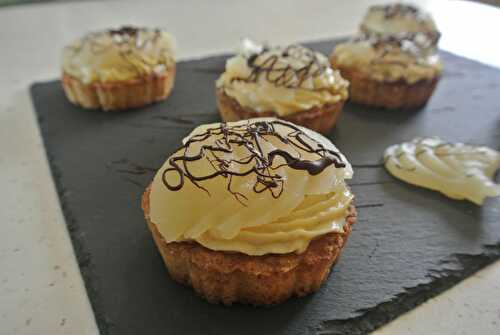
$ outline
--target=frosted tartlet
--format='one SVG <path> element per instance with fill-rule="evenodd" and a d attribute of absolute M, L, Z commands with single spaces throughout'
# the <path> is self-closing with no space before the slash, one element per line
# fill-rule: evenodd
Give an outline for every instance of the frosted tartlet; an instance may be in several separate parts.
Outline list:
<path fill-rule="evenodd" d="M 67 97 L 72 103 L 87 108 L 101 108 L 106 111 L 127 109 L 146 105 L 167 98 L 172 89 L 175 77 L 175 63 L 172 38 L 167 32 L 157 29 L 129 27 L 123 27 L 116 30 L 109 30 L 87 34 L 64 48 L 62 66 L 62 84 Z"/>
<path fill-rule="evenodd" d="M 364 105 L 394 109 L 399 108 L 415 108 L 426 104 L 433 92 L 440 78 L 442 71 L 442 64 L 438 54 L 433 47 L 429 47 L 427 36 L 420 34 L 402 34 L 390 36 L 378 37 L 371 35 L 360 35 L 347 42 L 338 44 L 335 48 L 330 58 L 332 66 L 340 71 L 342 75 L 350 82 L 350 97 L 352 101 Z"/>
<path fill-rule="evenodd" d="M 235 121 L 254 117 L 273 116 L 301 125 L 322 133 L 328 132 L 334 125 L 348 96 L 348 82 L 342 78 L 338 72 L 332 69 L 326 57 L 319 53 L 298 45 L 270 48 L 255 44 L 249 40 L 245 40 L 239 53 L 227 61 L 225 71 L 216 82 L 218 107 L 223 121 Z"/>
<path fill-rule="evenodd" d="M 204 125 L 197 128 L 184 140 L 181 148 L 171 155 L 159 170 L 142 198 L 142 205 L 149 228 L 171 276 L 174 280 L 191 286 L 208 301 L 229 304 L 237 302 L 265 305 L 279 303 L 294 295 L 301 296 L 317 290 L 326 279 L 332 265 L 338 258 L 356 218 L 352 194 L 345 181 L 352 177 L 352 169 L 346 159 L 330 141 L 315 132 L 276 118 L 258 118 L 235 122 Z"/>
<path fill-rule="evenodd" d="M 432 16 L 427 12 L 415 6 L 407 4 L 396 3 L 392 4 L 371 6 L 365 16 L 360 26 L 361 32 L 372 35 L 380 36 L 393 35 L 404 33 L 420 33 L 424 34 L 432 45 L 437 45 L 440 35 Z"/>

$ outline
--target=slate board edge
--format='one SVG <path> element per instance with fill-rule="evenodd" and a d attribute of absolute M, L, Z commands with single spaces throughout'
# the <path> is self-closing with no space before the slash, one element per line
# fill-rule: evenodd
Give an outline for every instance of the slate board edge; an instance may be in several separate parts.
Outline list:
<path fill-rule="evenodd" d="M 405 291 L 395 296 L 389 300 L 381 303 L 367 310 L 359 310 L 360 315 L 354 318 L 343 320 L 329 320 L 322 322 L 314 334 L 322 335 L 363 334 L 367 334 L 377 329 L 418 306 L 430 299 L 435 297 L 459 283 L 500 258 L 500 240 L 496 244 L 490 245 L 483 245 L 483 251 L 479 254 L 453 254 L 447 259 L 441 261 L 456 268 L 450 269 L 434 270 L 429 277 L 429 282 L 405 289 Z"/>
<path fill-rule="evenodd" d="M 324 321 L 314 329 L 311 329 L 312 333 L 324 335 L 329 334 L 363 334 L 371 332 L 424 302 L 450 288 L 466 278 L 500 258 L 500 240 L 492 245 L 483 245 L 483 251 L 479 254 L 453 254 L 442 262 L 450 265 L 454 269 L 434 271 L 429 278 L 429 282 L 405 289 L 404 293 L 399 294 L 391 299 L 380 303 L 367 310 L 360 310 L 358 317 L 340 320 L 328 320 Z M 93 284 L 92 273 L 93 273 L 91 256 L 86 250 L 74 217 L 66 203 L 65 190 L 61 180 L 62 172 L 53 158 L 44 135 L 42 136 L 46 153 L 57 190 L 63 212 L 68 228 L 82 276 L 100 333 L 106 335 L 113 324 L 106 317 L 99 302 L 99 293 Z M 188 59 L 179 63 L 210 59 L 230 55 L 229 53 L 211 55 L 204 57 Z M 46 120 L 34 109 L 40 126 L 41 132 L 45 134 L 47 125 Z M 50 80 L 38 83 L 36 82 L 30 85 L 30 92 L 32 96 L 36 85 L 54 81 Z M 331 41 L 330 39 L 309 41 L 303 44 Z M 331 44 L 344 40 L 340 38 Z"/>
<path fill-rule="evenodd" d="M 54 180 L 59 198 L 62 210 L 73 246 L 74 253 L 79 266 L 88 297 L 99 331 L 101 335 L 106 335 L 110 332 L 108 330 L 112 325 L 106 317 L 100 302 L 99 293 L 93 282 L 93 274 L 91 254 L 86 250 L 75 218 L 68 206 L 65 195 L 65 188 L 61 180 L 62 172 L 55 160 L 46 141 L 46 136 L 42 136 L 45 150 L 51 170 L 51 174 Z M 48 126 L 44 117 L 40 115 L 35 108 L 35 113 L 40 127 L 41 133 L 45 133 Z M 33 83 L 30 87 L 30 94 L 38 83 Z"/>

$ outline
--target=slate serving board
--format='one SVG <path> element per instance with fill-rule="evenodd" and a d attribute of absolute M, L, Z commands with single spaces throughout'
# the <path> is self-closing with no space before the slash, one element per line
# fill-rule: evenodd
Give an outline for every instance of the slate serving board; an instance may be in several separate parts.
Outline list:
<path fill-rule="evenodd" d="M 176 87 L 168 101 L 137 110 L 120 113 L 108 113 L 79 109 L 66 101 L 59 81 L 33 84 L 31 92 L 62 204 L 79 262 L 102 334 L 316 334 L 367 333 L 447 288 L 500 256 L 500 199 L 489 199 L 483 208 L 467 202 L 451 200 L 437 193 L 408 185 L 389 176 L 380 164 L 383 150 L 388 146 L 417 136 L 438 135 L 448 140 L 486 145 L 499 150 L 500 138 L 500 71 L 472 61 L 442 52 L 445 70 L 434 96 L 424 109 L 412 112 L 375 110 L 347 104 L 338 125 L 329 136 L 346 155 L 355 168 L 355 177 L 351 182 L 360 216 L 341 259 L 320 291 L 305 298 L 295 298 L 273 308 L 257 308 L 239 305 L 228 307 L 207 304 L 190 290 L 170 280 L 145 224 L 139 198 L 155 171 L 189 131 L 198 124 L 219 121 L 214 97 L 214 81 L 224 68 L 225 55 L 178 63 Z M 335 41 L 309 44 L 316 50 L 329 53 Z"/>

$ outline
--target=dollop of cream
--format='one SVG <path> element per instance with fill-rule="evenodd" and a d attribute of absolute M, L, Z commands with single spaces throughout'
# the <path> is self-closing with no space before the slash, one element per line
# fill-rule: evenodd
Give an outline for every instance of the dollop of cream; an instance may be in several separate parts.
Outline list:
<path fill-rule="evenodd" d="M 179 155 L 190 157 L 200 154 L 200 149 L 209 146 L 224 146 L 224 139 L 219 135 L 204 136 L 208 132 L 213 133 L 210 129 L 220 129 L 221 123 L 198 126 L 182 143 L 191 143 L 172 155 L 159 170 L 152 182 L 150 196 L 150 218 L 167 242 L 180 241 L 195 241 L 213 250 L 234 251 L 250 255 L 279 254 L 304 251 L 312 239 L 330 232 L 343 232 L 347 212 L 353 197 L 344 180 L 352 178 L 352 169 L 347 160 L 329 140 L 311 130 L 294 126 L 309 137 L 305 141 L 338 153 L 345 165 L 340 168 L 330 165 L 317 174 L 311 174 L 307 171 L 289 167 L 282 158 L 274 159 L 271 169 L 273 174 L 279 175 L 279 180 L 275 180 L 280 186 L 262 191 L 261 186 L 271 181 L 260 179 L 264 184 L 257 183 L 258 174 L 252 173 L 239 176 L 220 175 L 199 181 L 196 185 L 185 177 L 181 188 L 173 191 L 166 187 L 164 177 L 170 185 L 179 185 L 180 176 L 173 173 L 168 160 Z M 238 146 L 229 152 L 218 152 L 228 164 L 217 161 L 213 155 L 207 153 L 203 159 L 189 162 L 189 171 L 196 176 L 206 176 L 221 168 L 240 173 L 259 164 L 256 158 L 249 160 L 248 149 L 260 147 L 265 158 L 274 150 L 283 150 L 297 158 L 314 161 L 318 159 L 318 155 L 301 150 L 282 140 L 290 134 L 290 128 L 277 125 L 277 136 L 264 135 L 258 140 L 244 146 Z M 273 118 L 259 118 L 227 123 L 230 127 L 278 120 Z M 188 142 L 196 136 L 204 140 L 194 143 Z"/>
<path fill-rule="evenodd" d="M 216 86 L 224 90 L 226 94 L 237 100 L 240 105 L 250 108 L 258 112 L 274 112 L 279 116 L 284 116 L 327 104 L 332 104 L 348 99 L 348 82 L 342 78 L 339 72 L 331 68 L 327 58 L 323 55 L 301 46 L 295 45 L 284 47 L 266 47 L 255 43 L 249 40 L 244 40 L 237 55 L 227 60 L 225 71 L 217 81 Z"/>
<path fill-rule="evenodd" d="M 429 13 L 415 6 L 406 4 L 396 3 L 397 4 L 379 5 L 370 7 L 367 13 L 363 19 L 360 28 L 361 31 L 369 34 L 382 35 L 390 35 L 402 33 L 425 33 L 432 41 L 435 45 L 440 37 L 440 34 L 432 17 Z"/>
<path fill-rule="evenodd" d="M 477 204 L 481 205 L 486 197 L 493 197 L 500 196 L 500 186 L 493 181 L 494 174 L 500 167 L 500 152 L 483 146 L 474 146 L 461 143 L 450 143 L 437 138 L 417 138 L 411 141 L 391 146 L 384 152 L 385 167 L 392 175 L 408 183 L 438 191 L 453 199 L 465 199 Z"/>
<path fill-rule="evenodd" d="M 426 47 L 426 38 L 422 35 L 407 35 L 403 34 L 398 36 L 382 37 L 378 37 L 366 35 L 361 35 L 349 41 L 336 46 L 332 56 L 332 62 L 334 66 L 340 69 L 344 69 L 348 68 L 376 81 L 393 82 L 402 80 L 410 84 L 423 80 L 431 80 L 441 75 L 443 67 L 440 58 L 433 48 Z"/>
<path fill-rule="evenodd" d="M 87 34 L 64 48 L 62 59 L 62 67 L 64 72 L 88 84 L 95 82 L 112 82 L 139 79 L 152 75 L 161 75 L 175 65 L 174 52 L 174 44 L 172 36 L 163 30 L 143 28 L 124 27 L 117 30 L 109 30 Z"/>

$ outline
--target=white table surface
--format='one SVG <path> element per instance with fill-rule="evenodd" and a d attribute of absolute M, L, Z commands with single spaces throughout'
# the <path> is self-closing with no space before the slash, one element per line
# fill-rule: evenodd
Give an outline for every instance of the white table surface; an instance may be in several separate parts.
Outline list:
<path fill-rule="evenodd" d="M 98 334 L 97 328 L 78 268 L 50 172 L 28 92 L 29 85 L 34 82 L 54 79 L 59 75 L 60 50 L 66 43 L 88 31 L 128 24 L 166 27 L 178 39 L 180 60 L 233 50 L 240 39 L 247 36 L 277 44 L 298 41 L 329 38 L 353 33 L 367 6 L 377 1 L 319 1 L 254 0 L 250 3 L 227 0 L 197 1 L 192 0 L 175 3 L 171 1 L 119 1 L 56 3 L 0 8 L 0 185 L 1 189 L 0 234 L 0 334 Z M 376 334 L 500 334 L 500 262 L 497 262 L 442 294 L 378 330 Z M 500 9 L 468 2 L 420 1 L 421 5 L 433 13 L 442 32 L 441 48 L 500 67 Z"/>

